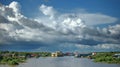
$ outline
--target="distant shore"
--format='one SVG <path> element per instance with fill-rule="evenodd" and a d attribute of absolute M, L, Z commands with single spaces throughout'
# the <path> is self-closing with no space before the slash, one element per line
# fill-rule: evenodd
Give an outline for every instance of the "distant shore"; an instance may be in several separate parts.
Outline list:
<path fill-rule="evenodd" d="M 97 54 L 92 56 L 92 57 L 94 60 L 94 62 L 100 62 L 114 64 L 120 64 L 120 52 L 98 52 Z"/>
<path fill-rule="evenodd" d="M 94 62 L 101 62 L 115 64 L 120 64 L 120 52 L 102 52 L 90 53 L 86 54 L 76 53 L 63 53 L 59 51 L 53 53 L 49 52 L 22 52 L 8 51 L 0 51 L 0 64 L 4 64 L 15 65 L 19 65 L 19 63 L 23 63 L 26 62 L 27 59 L 32 58 L 47 57 L 56 57 L 71 56 L 75 56 L 75 58 L 79 58 L 84 57 L 85 58 L 94 59 Z"/>
<path fill-rule="evenodd" d="M 19 63 L 24 63 L 27 59 L 32 58 L 45 57 L 51 56 L 51 53 L 49 52 L 17 52 L 11 51 L 13 52 L 7 51 L 0 51 L 0 64 L 4 64 L 15 65 L 19 65 Z"/>

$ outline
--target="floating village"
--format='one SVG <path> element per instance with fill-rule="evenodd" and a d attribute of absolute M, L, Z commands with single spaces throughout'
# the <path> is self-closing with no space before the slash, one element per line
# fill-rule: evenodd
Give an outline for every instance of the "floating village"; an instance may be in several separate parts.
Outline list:
<path fill-rule="evenodd" d="M 60 57 L 69 56 L 73 56 L 75 58 L 79 58 L 77 59 L 83 58 L 94 59 L 95 62 L 99 62 L 112 63 L 120 63 L 120 52 L 99 52 L 85 53 L 73 52 L 69 52 L 63 53 L 62 51 L 50 52 L 18 52 L 10 51 L 12 52 L 8 51 L 0 51 L 0 63 L 3 64 L 18 65 L 20 63 L 24 63 L 27 59 L 32 58 L 47 57 Z"/>

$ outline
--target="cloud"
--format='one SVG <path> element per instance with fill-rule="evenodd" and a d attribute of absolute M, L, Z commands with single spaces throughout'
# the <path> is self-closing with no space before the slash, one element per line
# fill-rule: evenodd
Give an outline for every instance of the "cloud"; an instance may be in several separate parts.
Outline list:
<path fill-rule="evenodd" d="M 0 40 L 5 42 L 11 42 L 14 44 L 16 44 L 16 42 L 21 43 L 19 42 L 24 42 L 29 44 L 32 42 L 39 45 L 36 46 L 38 46 L 36 50 L 43 49 L 43 50 L 48 49 L 52 49 L 52 47 L 60 49 L 65 48 L 63 49 L 69 50 L 73 48 L 75 50 L 80 49 L 75 47 L 86 48 L 84 49 L 90 48 L 90 49 L 94 48 L 94 49 L 99 47 L 104 49 L 111 48 L 117 48 L 118 50 L 117 46 L 119 46 L 120 42 L 120 25 L 118 24 L 117 24 L 114 26 L 110 26 L 102 29 L 94 27 L 90 27 L 89 25 L 95 25 L 100 24 L 111 23 L 117 21 L 117 18 L 111 17 L 106 15 L 100 14 L 82 13 L 84 14 L 78 13 L 79 14 L 69 13 L 61 13 L 57 11 L 51 6 L 47 6 L 43 4 L 39 7 L 41 13 L 43 13 L 44 14 L 31 19 L 26 17 L 20 13 L 20 6 L 18 2 L 13 1 L 13 2 L 8 5 L 4 5 L 0 6 L 0 32 L 1 30 L 0 35 L 1 36 Z M 109 44 L 111 45 L 106 45 L 106 43 Z M 42 48 L 41 47 L 41 43 L 42 45 L 43 43 Z M 116 44 L 116 46 L 112 45 L 115 44 Z M 68 46 L 69 46 L 69 48 L 65 47 Z M 38 48 L 39 46 L 40 48 Z M 33 47 L 33 44 L 32 45 Z"/>
<path fill-rule="evenodd" d="M 120 43 L 119 40 L 120 42 L 120 36 L 119 38 L 120 34 L 120 27 L 119 29 L 120 25 L 119 24 L 115 24 L 117 25 L 107 27 L 107 28 L 100 29 L 99 27 L 97 28 L 88 28 L 90 29 L 87 28 L 83 30 L 83 34 L 87 35 L 84 37 L 87 39 L 93 39 L 97 41 L 100 41 L 112 43 Z"/>
<path fill-rule="evenodd" d="M 105 43 L 103 44 L 98 44 L 93 46 L 81 44 L 76 44 L 75 46 L 79 49 L 85 49 L 83 50 L 91 49 L 93 51 L 97 51 L 95 50 L 103 51 L 101 50 L 105 51 L 103 50 L 111 51 L 109 50 L 114 51 L 116 51 L 114 50 L 119 51 L 120 49 L 120 45 L 118 44 L 109 44 Z"/>
<path fill-rule="evenodd" d="M 40 11 L 45 15 L 51 16 L 50 17 L 50 19 L 53 19 L 56 12 L 53 8 L 54 7 L 44 5 L 43 3 L 40 7 Z"/>
<path fill-rule="evenodd" d="M 99 44 L 93 47 L 96 49 L 115 49 L 113 50 L 117 49 L 115 48 L 120 49 L 120 45 L 118 44 Z"/>
<path fill-rule="evenodd" d="M 80 14 L 79 17 L 85 21 L 87 25 L 94 25 L 105 24 L 117 22 L 118 19 L 117 18 L 106 15 L 102 14 L 94 13 L 96 14 L 90 13 L 86 13 L 84 14 Z"/>
<path fill-rule="evenodd" d="M 10 3 L 8 7 L 13 9 L 13 12 L 18 13 L 19 11 L 20 5 L 18 4 L 19 3 L 14 1 Z"/>
<path fill-rule="evenodd" d="M 106 15 L 97 13 L 89 13 L 85 12 L 87 13 L 72 13 L 62 14 L 66 16 L 71 16 L 75 18 L 81 18 L 83 22 L 84 20 L 85 24 L 90 26 L 103 24 L 107 24 L 117 22 L 119 20 L 117 18 Z"/>

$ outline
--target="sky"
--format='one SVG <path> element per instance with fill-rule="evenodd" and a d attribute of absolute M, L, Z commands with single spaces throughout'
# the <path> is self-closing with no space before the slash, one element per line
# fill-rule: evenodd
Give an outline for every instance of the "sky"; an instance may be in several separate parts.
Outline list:
<path fill-rule="evenodd" d="M 70 51 L 75 52 L 73 51 L 85 52 L 114 51 L 120 51 L 120 6 L 120 0 L 0 0 L 0 50 L 21 51 L 63 51 L 65 52 Z"/>

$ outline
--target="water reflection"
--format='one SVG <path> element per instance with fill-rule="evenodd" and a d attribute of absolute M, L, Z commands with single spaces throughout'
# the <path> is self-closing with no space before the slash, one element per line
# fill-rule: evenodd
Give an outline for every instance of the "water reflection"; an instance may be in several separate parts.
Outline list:
<path fill-rule="evenodd" d="M 120 64 L 111 64 L 99 63 L 95 63 L 91 61 L 93 60 L 83 58 L 79 58 L 69 57 L 62 57 L 56 58 L 58 57 L 54 58 L 48 57 L 46 58 L 42 57 L 40 58 L 36 58 L 38 59 L 34 58 L 27 60 L 27 63 L 21 63 L 20 65 L 16 66 L 12 66 L 13 67 L 120 67 Z M 11 67 L 11 66 L 5 65 L 0 65 L 0 67 Z"/>

